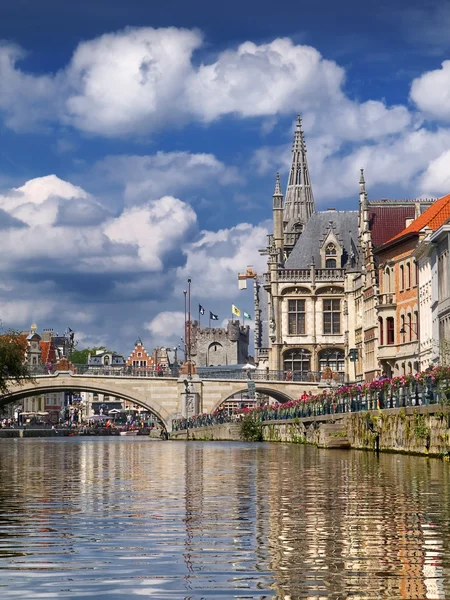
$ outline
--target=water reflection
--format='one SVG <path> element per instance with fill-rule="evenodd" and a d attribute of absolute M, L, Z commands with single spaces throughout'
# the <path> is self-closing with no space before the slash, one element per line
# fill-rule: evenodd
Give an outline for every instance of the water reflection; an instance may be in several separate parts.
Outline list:
<path fill-rule="evenodd" d="M 166 442 L 137 438 L 67 439 L 0 441 L 0 598 L 125 598 L 137 596 L 157 598 L 196 598 L 364 599 L 449 598 L 450 514 L 449 463 L 421 458 L 342 451 L 326 451 L 304 446 Z"/>

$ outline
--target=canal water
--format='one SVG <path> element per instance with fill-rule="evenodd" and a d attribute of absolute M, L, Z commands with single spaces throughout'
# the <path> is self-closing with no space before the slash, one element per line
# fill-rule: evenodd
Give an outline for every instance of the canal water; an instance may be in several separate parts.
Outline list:
<path fill-rule="evenodd" d="M 139 438 L 109 438 L 21 439 L 0 441 L 0 599 L 27 600 L 58 598 L 107 600 L 135 598 L 170 599 L 266 599 L 405 599 L 450 598 L 450 462 L 390 454 L 382 455 L 353 451 L 324 450 L 299 445 L 226 443 L 164 442 Z"/>

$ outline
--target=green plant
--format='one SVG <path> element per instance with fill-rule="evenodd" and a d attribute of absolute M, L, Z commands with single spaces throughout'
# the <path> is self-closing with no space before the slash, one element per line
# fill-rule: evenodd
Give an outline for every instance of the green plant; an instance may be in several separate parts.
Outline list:
<path fill-rule="evenodd" d="M 263 426 L 261 422 L 253 417 L 251 413 L 244 416 L 240 423 L 240 438 L 244 441 L 250 441 L 254 442 L 263 441 Z"/>
<path fill-rule="evenodd" d="M 419 439 L 425 439 L 429 437 L 431 433 L 430 429 L 426 424 L 424 415 L 420 414 L 414 414 L 414 430 L 415 436 Z"/>

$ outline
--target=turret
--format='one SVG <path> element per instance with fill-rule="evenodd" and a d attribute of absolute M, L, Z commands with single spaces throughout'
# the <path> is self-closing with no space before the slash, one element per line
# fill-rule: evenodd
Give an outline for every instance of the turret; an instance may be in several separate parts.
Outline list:
<path fill-rule="evenodd" d="M 274 234 L 274 244 L 280 255 L 281 261 L 284 253 L 284 244 L 283 221 L 283 196 L 281 188 L 279 172 L 277 173 L 276 178 L 275 188 L 273 196 L 273 212 Z"/>

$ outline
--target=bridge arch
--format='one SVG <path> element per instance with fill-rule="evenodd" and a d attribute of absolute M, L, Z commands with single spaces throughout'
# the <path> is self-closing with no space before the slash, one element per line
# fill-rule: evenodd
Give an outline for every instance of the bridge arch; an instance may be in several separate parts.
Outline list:
<path fill-rule="evenodd" d="M 271 387 L 266 384 L 261 386 L 256 385 L 256 392 L 267 395 L 274 399 L 278 402 L 283 403 L 293 400 L 291 396 L 286 393 Z M 231 393 L 229 393 L 214 405 L 212 412 L 216 410 L 225 402 L 235 395 L 248 392 L 248 385 L 236 389 Z"/>
<path fill-rule="evenodd" d="M 85 392 L 99 393 L 120 398 L 142 407 L 152 413 L 164 424 L 166 428 L 170 428 L 172 416 L 160 403 L 144 397 L 139 393 L 134 393 L 125 387 L 116 386 L 109 382 L 95 380 L 91 381 L 83 377 L 74 377 L 68 374 L 56 374 L 51 376 L 37 377 L 34 384 L 30 383 L 26 383 L 20 386 L 14 386 L 8 394 L 0 398 L 0 407 L 19 401 L 24 398 L 48 393 L 63 392 L 75 390 Z"/>

